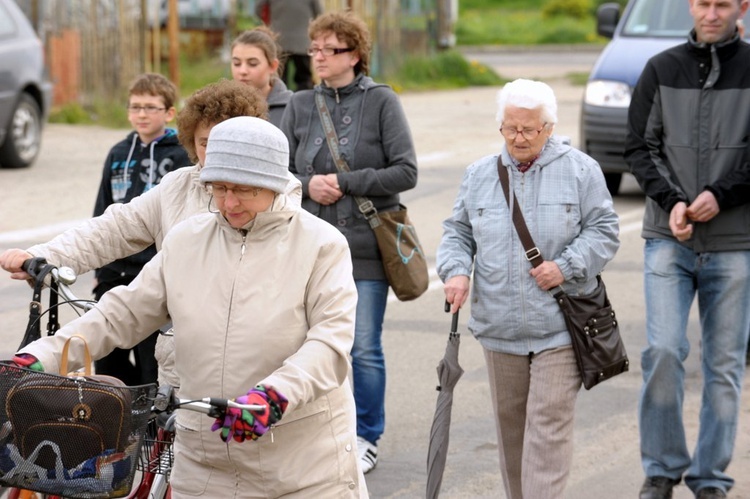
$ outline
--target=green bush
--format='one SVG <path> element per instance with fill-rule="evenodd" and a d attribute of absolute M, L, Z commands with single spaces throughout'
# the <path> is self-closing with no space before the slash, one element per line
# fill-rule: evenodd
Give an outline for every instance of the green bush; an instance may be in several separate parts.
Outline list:
<path fill-rule="evenodd" d="M 397 72 L 386 80 L 396 91 L 458 88 L 468 86 L 481 86 L 498 85 L 503 81 L 492 69 L 475 61 L 467 61 L 458 51 L 444 51 L 428 57 L 407 57 Z"/>
<path fill-rule="evenodd" d="M 596 41 L 596 35 L 588 26 L 581 24 L 578 20 L 571 18 L 560 18 L 560 22 L 553 27 L 541 33 L 537 40 L 538 44 L 568 44 L 591 43 Z"/>
<path fill-rule="evenodd" d="M 544 5 L 542 9 L 542 17 L 545 19 L 549 19 L 553 17 L 560 16 L 570 17 L 576 19 L 582 19 L 590 17 L 592 5 L 591 4 L 591 0 L 548 0 Z"/>
<path fill-rule="evenodd" d="M 459 0 L 459 14 L 461 15 L 463 11 L 470 10 L 481 10 L 502 8 L 505 9 L 540 9 L 547 0 Z"/>
<path fill-rule="evenodd" d="M 53 109 L 50 112 L 48 120 L 52 123 L 75 124 L 88 124 L 92 123 L 91 115 L 78 103 L 70 103 Z"/>

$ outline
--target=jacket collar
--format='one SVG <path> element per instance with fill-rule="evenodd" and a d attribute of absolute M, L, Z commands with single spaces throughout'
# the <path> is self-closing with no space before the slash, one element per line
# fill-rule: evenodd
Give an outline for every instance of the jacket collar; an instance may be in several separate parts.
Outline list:
<path fill-rule="evenodd" d="M 320 91 L 327 95 L 334 97 L 338 94 L 339 97 L 351 94 L 359 90 L 362 91 L 376 84 L 374 82 L 369 76 L 367 76 L 362 73 L 358 73 L 350 84 L 336 89 L 329 87 L 323 81 L 316 87 L 316 91 Z"/>
<path fill-rule="evenodd" d="M 537 167 L 542 168 L 548 165 L 561 156 L 567 153 L 572 147 L 565 143 L 557 136 L 552 134 L 543 147 L 533 165 L 532 168 Z M 513 159 L 508 152 L 507 147 L 503 142 L 501 154 L 504 164 L 517 166 L 518 162 Z"/>
<path fill-rule="evenodd" d="M 293 217 L 296 212 L 300 210 L 299 203 L 285 193 L 277 195 L 271 207 L 266 211 L 257 214 L 254 220 L 250 221 L 246 225 L 239 229 L 231 226 L 218 210 L 214 212 L 218 223 L 221 228 L 228 231 L 243 234 L 251 233 L 256 234 L 260 237 L 279 228 L 284 223 Z"/>
<path fill-rule="evenodd" d="M 739 49 L 740 39 L 737 30 L 732 37 L 725 41 L 712 44 L 708 44 L 704 42 L 698 42 L 695 29 L 691 29 L 688 38 L 688 51 L 700 57 L 707 58 L 711 57 L 712 47 L 715 51 L 721 63 L 734 56 Z"/>

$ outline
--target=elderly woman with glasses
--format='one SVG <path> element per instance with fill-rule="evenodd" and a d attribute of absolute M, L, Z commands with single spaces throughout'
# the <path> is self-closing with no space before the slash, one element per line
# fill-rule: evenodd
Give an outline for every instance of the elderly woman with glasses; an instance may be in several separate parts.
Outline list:
<path fill-rule="evenodd" d="M 332 12 L 321 15 L 310 24 L 308 31 L 311 41 L 309 52 L 313 67 L 323 82 L 313 89 L 294 93 L 280 124 L 290 143 L 290 170 L 302 183 L 304 208 L 336 227 L 346 236 L 352 253 L 353 273 L 359 298 L 357 308 L 354 345 L 352 350 L 353 384 L 357 410 L 358 449 L 363 470 L 368 473 L 377 463 L 377 443 L 384 430 L 386 373 L 381 338 L 389 284 L 386 279 L 381 258 L 373 231 L 354 198 L 360 196 L 370 200 L 379 212 L 399 209 L 399 193 L 415 187 L 417 179 L 416 156 L 408 124 L 398 97 L 389 86 L 376 83 L 368 76 L 371 44 L 369 32 L 364 22 L 350 12 Z M 316 97 L 324 101 L 330 127 L 328 131 L 349 171 L 340 171 L 331 153 Z"/>
<path fill-rule="evenodd" d="M 0 267 L 11 273 L 11 278 L 24 280 L 30 277 L 21 268 L 22 262 L 33 257 L 43 257 L 51 264 L 69 266 L 79 275 L 118 259 L 134 254 L 154 244 L 159 250 L 166 235 L 183 220 L 207 211 L 210 197 L 199 178 L 205 159 L 208 136 L 213 126 L 227 119 L 241 116 L 266 117 L 268 109 L 265 99 L 253 86 L 230 80 L 221 80 L 205 86 L 191 95 L 186 101 L 177 118 L 179 140 L 195 164 L 191 167 L 180 168 L 166 175 L 159 184 L 126 204 L 118 203 L 109 206 L 103 214 L 68 230 L 46 243 L 35 245 L 27 250 L 12 248 L 0 254 Z M 180 382 L 173 369 L 172 336 L 159 335 L 155 350 L 158 366 L 158 383 L 179 387 Z M 289 173 L 288 196 L 298 204 L 301 196 L 300 183 Z"/>
<path fill-rule="evenodd" d="M 553 90 L 542 82 L 518 80 L 506 84 L 499 94 L 497 119 L 505 142 L 499 154 L 480 159 L 466 169 L 451 216 L 443 223 L 444 233 L 437 252 L 437 269 L 453 313 L 467 301 L 472 276 L 470 330 L 484 348 L 499 444 L 500 466 L 507 498 L 562 498 L 571 465 L 575 403 L 582 382 L 562 313 L 549 290 L 560 285 L 569 294 L 591 293 L 597 286 L 596 277 L 619 249 L 618 219 L 598 163 L 553 135 L 558 110 Z M 533 269 L 515 229 L 508 203 L 519 205 L 532 237 L 545 262 Z M 509 174 L 509 202 L 504 194 L 498 177 L 501 168 Z"/>
<path fill-rule="evenodd" d="M 177 411 L 174 469 L 171 476 L 172 497 L 296 497 L 367 498 L 366 486 L 356 456 L 355 407 L 348 377 L 357 298 L 348 243 L 338 230 L 302 209 L 288 195 L 288 145 L 285 135 L 267 121 L 252 117 L 237 117 L 221 122 L 211 129 L 200 179 L 212 194 L 213 213 L 198 214 L 173 228 L 164 240 L 161 250 L 128 287 L 121 286 L 106 294 L 95 309 L 63 327 L 57 334 L 31 343 L 19 355 L 31 355 L 44 370 L 58 373 L 64 341 L 74 333 L 86 338 L 93 358 L 99 358 L 114 348 L 135 344 L 170 318 L 174 324 L 175 368 L 181 382 L 181 397 L 193 400 L 208 396 L 235 397 L 238 402 L 264 405 L 262 410 L 227 409 L 226 417 L 215 420 L 191 411 Z M 68 355 L 75 369 L 84 362 L 82 347 Z"/>

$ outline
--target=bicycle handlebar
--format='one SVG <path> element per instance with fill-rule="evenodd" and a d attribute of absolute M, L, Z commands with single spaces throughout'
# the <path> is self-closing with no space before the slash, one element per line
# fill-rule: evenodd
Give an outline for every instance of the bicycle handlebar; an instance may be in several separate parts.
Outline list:
<path fill-rule="evenodd" d="M 244 410 L 256 411 L 265 409 L 266 406 L 259 404 L 240 404 L 232 400 L 224 398 L 207 397 L 199 399 L 184 399 L 176 397 L 173 386 L 163 385 L 159 388 L 152 407 L 152 412 L 157 413 L 165 412 L 170 413 L 177 409 L 185 409 L 206 414 L 212 417 L 221 417 L 225 412 L 228 407 Z"/>
<path fill-rule="evenodd" d="M 238 409 L 256 411 L 265 409 L 266 406 L 259 404 L 240 404 L 230 399 L 207 397 L 199 400 L 179 399 L 176 408 L 181 409 L 187 409 L 195 412 L 199 412 L 212 415 L 214 409 L 225 410 L 228 408 L 234 408 Z"/>
<path fill-rule="evenodd" d="M 76 296 L 70 287 L 76 282 L 77 276 L 71 268 L 63 266 L 59 268 L 51 264 L 47 263 L 46 259 L 42 257 L 37 257 L 26 260 L 22 264 L 22 270 L 31 276 L 35 283 L 46 278 L 49 273 L 58 286 L 57 291 L 62 298 L 71 305 L 80 309 L 86 312 L 94 308 L 95 302 L 91 300 L 81 299 Z"/>

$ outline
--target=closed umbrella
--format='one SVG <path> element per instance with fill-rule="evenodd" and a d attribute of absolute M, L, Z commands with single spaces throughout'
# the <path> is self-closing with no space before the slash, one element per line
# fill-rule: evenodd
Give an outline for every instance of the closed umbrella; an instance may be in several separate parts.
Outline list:
<path fill-rule="evenodd" d="M 449 434 L 454 387 L 464 372 L 458 361 L 458 353 L 460 342 L 460 335 L 457 331 L 458 323 L 458 311 L 452 315 L 452 323 L 444 357 L 438 364 L 437 369 L 439 384 L 436 388 L 439 392 L 436 404 L 436 408 L 431 429 L 427 461 L 427 476 L 426 495 L 427 499 L 433 499 L 438 497 L 442 481 L 449 444 Z M 446 313 L 450 311 L 450 304 L 446 301 L 445 308 Z"/>

